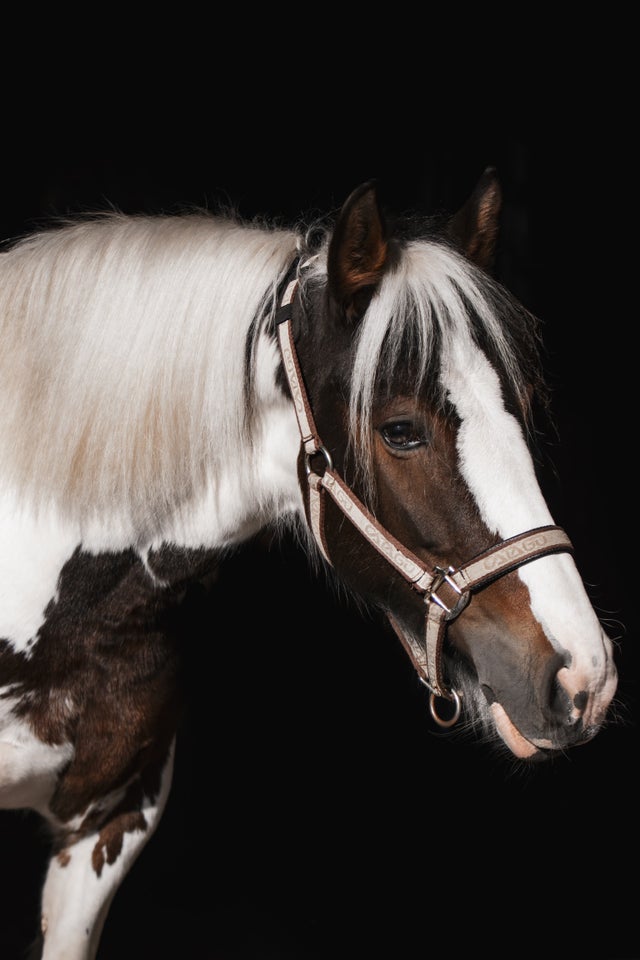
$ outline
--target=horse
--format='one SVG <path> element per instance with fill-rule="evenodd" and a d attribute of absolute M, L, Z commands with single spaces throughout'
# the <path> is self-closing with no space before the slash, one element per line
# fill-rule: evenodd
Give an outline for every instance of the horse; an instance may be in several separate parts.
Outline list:
<path fill-rule="evenodd" d="M 113 210 L 59 221 L 5 245 L 0 265 L 0 808 L 36 811 L 51 839 L 36 948 L 43 960 L 93 960 L 116 891 L 160 823 L 169 794 L 183 701 L 181 609 L 189 584 L 213 579 L 225 560 L 262 531 L 293 535 L 304 560 L 381 619 L 409 656 L 434 720 L 447 730 L 464 719 L 521 765 L 531 765 L 590 741 L 606 723 L 618 682 L 612 644 L 588 598 L 567 533 L 554 522 L 536 476 L 534 410 L 547 403 L 539 321 L 493 275 L 503 191 L 496 170 L 487 167 L 461 209 L 452 215 L 390 217 L 376 181 L 364 181 L 335 212 L 292 226 L 243 218 L 227 210 L 129 216 Z"/>

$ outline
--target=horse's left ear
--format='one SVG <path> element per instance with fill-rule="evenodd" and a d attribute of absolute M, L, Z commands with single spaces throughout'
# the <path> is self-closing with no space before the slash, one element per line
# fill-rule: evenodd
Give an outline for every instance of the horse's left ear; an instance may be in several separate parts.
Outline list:
<path fill-rule="evenodd" d="M 447 229 L 448 235 L 459 245 L 470 260 L 486 271 L 492 270 L 499 224 L 498 220 L 502 202 L 502 193 L 495 168 L 489 167 L 485 171 L 467 202 L 450 220 Z"/>
<path fill-rule="evenodd" d="M 388 254 L 387 232 L 384 218 L 380 206 L 375 183 L 370 181 L 355 189 L 345 202 L 340 212 L 329 247 L 327 264 L 329 293 L 350 319 L 355 320 L 363 315 L 383 275 Z"/>

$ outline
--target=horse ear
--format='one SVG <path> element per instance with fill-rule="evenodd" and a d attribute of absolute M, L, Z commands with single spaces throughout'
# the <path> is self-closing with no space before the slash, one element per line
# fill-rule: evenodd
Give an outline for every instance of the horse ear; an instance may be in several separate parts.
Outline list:
<path fill-rule="evenodd" d="M 346 313 L 349 320 L 355 320 L 363 315 L 374 292 L 382 278 L 388 254 L 387 231 L 385 221 L 380 207 L 375 182 L 369 181 L 354 190 L 345 202 L 340 212 L 329 247 L 327 264 L 329 293 Z"/>
<path fill-rule="evenodd" d="M 447 234 L 459 245 L 470 260 L 486 271 L 492 271 L 495 249 L 498 232 L 498 220 L 502 202 L 502 194 L 496 171 L 492 166 L 485 170 L 468 201 L 448 222 Z"/>

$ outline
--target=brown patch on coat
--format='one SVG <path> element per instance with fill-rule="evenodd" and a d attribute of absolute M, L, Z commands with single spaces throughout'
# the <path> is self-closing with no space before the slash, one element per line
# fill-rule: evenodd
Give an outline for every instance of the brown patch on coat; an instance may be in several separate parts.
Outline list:
<path fill-rule="evenodd" d="M 139 811 L 120 814 L 110 820 L 100 832 L 98 841 L 93 849 L 92 858 L 92 867 L 99 878 L 105 863 L 112 865 L 116 861 L 122 850 L 125 832 L 146 831 L 147 823 L 143 814 Z"/>
<path fill-rule="evenodd" d="M 128 815 L 142 806 L 142 794 L 153 799 L 160 787 L 160 775 L 183 708 L 180 608 L 189 584 L 216 567 L 216 553 L 164 547 L 149 559 L 161 571 L 165 586 L 157 585 L 134 550 L 93 555 L 78 548 L 60 572 L 57 599 L 50 602 L 30 658 L 14 652 L 6 641 L 0 641 L 0 674 L 18 702 L 14 712 L 28 723 L 35 734 L 46 744 L 73 743 L 75 755 L 60 775 L 50 803 L 51 813 L 61 826 L 95 806 L 100 815 L 88 815 L 74 839 L 100 828 L 114 812 L 100 807 L 100 801 L 139 778 L 136 798 L 128 787 L 122 823 L 102 842 L 107 860 L 116 848 L 115 836 L 140 821 Z"/>

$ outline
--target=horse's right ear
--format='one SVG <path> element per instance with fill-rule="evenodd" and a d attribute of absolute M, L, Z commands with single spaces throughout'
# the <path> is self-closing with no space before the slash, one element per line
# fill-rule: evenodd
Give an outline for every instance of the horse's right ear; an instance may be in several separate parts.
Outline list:
<path fill-rule="evenodd" d="M 502 193 L 495 168 L 488 167 L 478 182 L 471 196 L 459 211 L 450 219 L 447 229 L 448 235 L 455 241 L 470 260 L 487 272 L 492 271 L 499 224 L 498 220 L 502 202 Z"/>
<path fill-rule="evenodd" d="M 375 182 L 369 181 L 353 191 L 342 207 L 329 245 L 327 265 L 328 277 L 328 288 L 331 295 L 350 320 L 356 320 L 363 315 L 371 298 L 382 278 L 388 254 L 387 229 L 378 198 Z"/>

